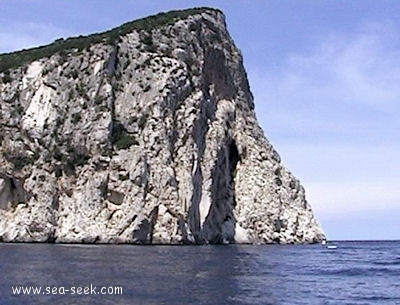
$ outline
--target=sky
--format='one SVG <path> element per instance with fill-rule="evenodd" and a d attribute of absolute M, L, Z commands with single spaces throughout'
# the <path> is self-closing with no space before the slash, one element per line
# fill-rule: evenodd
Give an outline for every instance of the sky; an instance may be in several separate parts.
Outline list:
<path fill-rule="evenodd" d="M 0 53 L 51 43 L 58 38 L 100 32 L 138 18 L 168 10 L 204 6 L 219 8 L 225 13 L 229 32 L 242 53 L 251 88 L 255 99 L 257 117 L 267 137 L 279 153 L 283 163 L 305 185 L 307 199 L 313 208 L 316 217 L 330 240 L 363 240 L 400 239 L 400 118 L 400 18 L 400 1 L 392 0 L 323 0 L 319 1 L 297 0 L 236 0 L 205 1 L 175 0 L 166 1 L 158 0 L 115 1 L 97 0 L 0 0 Z"/>

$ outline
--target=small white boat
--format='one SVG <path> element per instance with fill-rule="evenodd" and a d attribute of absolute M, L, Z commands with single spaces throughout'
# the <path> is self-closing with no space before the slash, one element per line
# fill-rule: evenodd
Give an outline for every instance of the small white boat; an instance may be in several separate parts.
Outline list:
<path fill-rule="evenodd" d="M 337 249 L 337 246 L 335 245 L 329 245 L 328 244 L 327 249 Z"/>

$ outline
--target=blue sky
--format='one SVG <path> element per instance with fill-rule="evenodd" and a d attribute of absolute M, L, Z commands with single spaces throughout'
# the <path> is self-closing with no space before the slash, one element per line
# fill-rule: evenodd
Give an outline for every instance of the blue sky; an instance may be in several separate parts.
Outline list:
<path fill-rule="evenodd" d="M 49 43 L 58 38 L 103 31 L 128 21 L 166 10 L 199 6 L 219 7 L 226 14 L 228 27 L 232 37 L 242 52 L 256 106 L 257 117 L 267 136 L 280 154 L 284 164 L 304 183 L 308 200 L 329 239 L 400 239 L 400 118 L 400 21 L 398 17 L 400 2 L 395 0 L 323 1 L 290 0 L 284 1 L 245 0 L 231 1 L 168 1 L 154 0 L 150 1 L 58 0 L 0 0 L 0 53 Z"/>

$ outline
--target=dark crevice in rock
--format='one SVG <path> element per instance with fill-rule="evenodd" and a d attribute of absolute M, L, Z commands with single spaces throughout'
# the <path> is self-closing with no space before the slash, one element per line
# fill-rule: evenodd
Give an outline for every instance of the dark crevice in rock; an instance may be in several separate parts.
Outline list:
<path fill-rule="evenodd" d="M 136 244 L 152 244 L 152 239 L 154 226 L 156 222 L 158 215 L 158 207 L 155 207 L 151 212 L 148 218 L 149 219 L 144 219 L 140 224 L 138 229 L 133 232 L 133 243 Z"/>
<path fill-rule="evenodd" d="M 125 222 L 124 226 L 119 230 L 118 235 L 119 236 L 123 235 L 125 232 L 132 224 L 136 219 L 139 216 L 135 215 L 132 215 L 134 216 L 129 219 L 129 220 Z"/>
<path fill-rule="evenodd" d="M 136 139 L 128 133 L 128 132 L 123 124 L 116 120 L 112 122 L 112 124 L 110 136 L 110 140 L 113 146 L 116 150 L 125 149 L 126 149 L 133 145 L 137 145 L 138 143 Z"/>
<path fill-rule="evenodd" d="M 72 176 L 76 175 L 76 171 L 77 167 L 80 167 L 86 164 L 87 164 L 91 157 L 91 156 L 88 149 L 84 146 L 80 145 L 76 146 L 70 146 L 68 147 L 67 154 L 63 156 L 62 163 L 63 161 L 63 172 L 68 176 Z"/>
<path fill-rule="evenodd" d="M 235 220 L 233 214 L 233 209 L 236 204 L 235 200 L 234 183 L 234 178 L 237 164 L 240 160 L 238 150 L 235 141 L 229 138 L 226 142 L 226 146 L 221 148 L 218 152 L 217 159 L 212 174 L 213 180 L 211 190 L 211 199 L 212 203 L 208 214 L 204 224 L 204 237 L 211 243 L 219 243 L 234 242 L 234 234 Z"/>
<path fill-rule="evenodd" d="M 178 217 L 178 229 L 182 236 L 182 244 L 190 245 L 194 243 L 200 244 L 199 234 L 194 240 L 191 232 L 188 232 L 185 220 L 183 216 L 180 217 Z"/>
<path fill-rule="evenodd" d="M 46 242 L 49 243 L 54 243 L 56 242 L 55 229 L 53 228 L 49 234 L 47 239 Z"/>
<path fill-rule="evenodd" d="M 230 176 L 230 184 L 232 191 L 232 202 L 234 208 L 236 205 L 235 188 L 234 183 L 235 183 L 234 179 L 235 179 L 237 165 L 240 160 L 240 156 L 235 142 L 233 139 L 230 141 L 229 148 L 229 166 L 230 172 L 229 170 Z"/>
<path fill-rule="evenodd" d="M 122 204 L 125 197 L 125 195 L 124 194 L 114 190 L 109 190 L 107 194 L 107 198 L 106 199 L 116 205 L 120 205 Z"/>
<path fill-rule="evenodd" d="M 151 244 L 151 235 L 149 234 L 150 232 L 150 222 L 146 219 L 144 219 L 139 226 L 139 228 L 133 232 L 133 243 L 136 244 Z"/>
<path fill-rule="evenodd" d="M 111 78 L 114 74 L 117 68 L 118 59 L 117 54 L 118 56 L 118 46 L 115 46 L 113 51 L 104 66 L 104 72 L 105 72 L 107 76 Z"/>
<path fill-rule="evenodd" d="M 216 104 L 206 100 L 203 100 L 200 104 L 200 112 L 197 119 L 194 123 L 192 134 L 192 138 L 194 139 L 197 149 L 197 160 L 193 160 L 192 162 L 196 167 L 192 176 L 193 192 L 191 203 L 188 213 L 188 222 L 190 230 L 193 234 L 195 241 L 200 244 L 204 243 L 202 235 L 200 231 L 200 215 L 199 206 L 201 201 L 203 176 L 201 166 L 206 144 L 205 145 L 206 139 L 205 138 L 211 122 L 215 119 Z"/>
<path fill-rule="evenodd" d="M 223 99 L 231 99 L 237 94 L 237 90 L 234 83 L 231 73 L 229 69 L 226 65 L 226 59 L 224 54 L 222 50 L 212 49 L 207 49 L 204 54 L 205 58 L 204 57 L 203 72 L 202 71 L 203 79 L 203 91 L 206 92 L 214 91 L 215 96 L 218 100 Z M 213 88 L 210 88 L 212 84 Z"/>
<path fill-rule="evenodd" d="M 13 177 L 10 177 L 6 175 L 0 175 L 0 209 L 7 210 L 14 208 L 19 204 L 28 202 L 27 201 L 31 198 L 31 194 L 24 189 L 24 180 Z"/>
<path fill-rule="evenodd" d="M 27 151 L 8 150 L 3 153 L 5 159 L 9 162 L 13 164 L 15 170 L 21 170 L 27 165 L 31 165 L 36 161 L 38 157 L 37 155 L 31 156 L 27 155 L 26 152 Z"/>
<path fill-rule="evenodd" d="M 118 85 L 116 73 L 118 66 L 118 53 L 119 49 L 118 46 L 114 46 L 114 49 L 104 67 L 104 71 L 107 77 L 107 80 L 110 84 L 112 89 L 110 93 L 109 101 L 109 105 L 111 116 L 111 121 L 108 128 L 109 132 L 109 140 L 107 149 L 109 154 L 112 149 L 114 145 L 115 136 L 115 128 L 122 126 L 124 131 L 124 126 L 117 121 L 115 111 L 115 105 L 116 93 Z M 118 125 L 118 127 L 115 126 Z"/>
<path fill-rule="evenodd" d="M 53 197 L 52 201 L 51 206 L 53 210 L 58 210 L 59 208 L 59 202 L 60 192 L 57 188 L 57 190 Z"/>
<path fill-rule="evenodd" d="M 200 232 L 200 216 L 199 205 L 201 200 L 202 192 L 202 171 L 199 163 L 195 172 L 193 176 L 192 175 L 193 192 L 191 200 L 191 204 L 188 211 L 188 222 L 189 228 L 192 233 L 196 243 L 202 243 L 202 240 Z"/>

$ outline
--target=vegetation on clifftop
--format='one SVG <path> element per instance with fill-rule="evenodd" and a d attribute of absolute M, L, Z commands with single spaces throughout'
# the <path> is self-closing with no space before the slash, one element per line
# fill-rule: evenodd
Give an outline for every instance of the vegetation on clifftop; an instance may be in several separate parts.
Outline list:
<path fill-rule="evenodd" d="M 179 20 L 185 19 L 192 15 L 202 13 L 206 11 L 213 11 L 220 12 L 218 9 L 206 8 L 203 7 L 177 11 L 172 11 L 151 16 L 126 23 L 111 30 L 101 33 L 97 33 L 86 36 L 81 36 L 64 39 L 62 38 L 58 39 L 51 44 L 30 49 L 7 53 L 0 55 L 0 73 L 23 65 L 45 57 L 49 57 L 58 52 L 63 52 L 74 49 L 81 50 L 87 48 L 96 43 L 102 43 L 113 44 L 122 36 L 135 30 L 139 30 L 150 31 L 156 28 L 172 24 Z"/>

